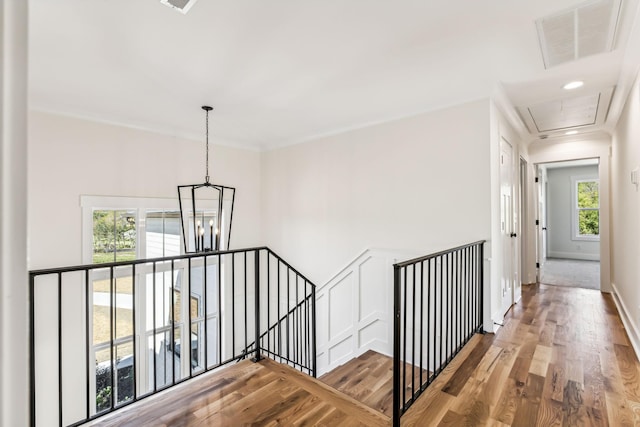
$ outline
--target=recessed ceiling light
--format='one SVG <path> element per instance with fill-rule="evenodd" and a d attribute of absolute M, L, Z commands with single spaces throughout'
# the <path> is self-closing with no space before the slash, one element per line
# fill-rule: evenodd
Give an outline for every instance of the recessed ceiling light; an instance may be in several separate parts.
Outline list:
<path fill-rule="evenodd" d="M 578 133 L 578 131 L 576 130 L 571 130 L 573 131 L 568 131 L 564 134 L 567 135 L 574 135 Z"/>
<path fill-rule="evenodd" d="M 568 83 L 563 86 L 563 89 L 568 90 L 570 90 L 582 87 L 584 84 L 584 82 L 582 81 L 573 81 Z"/>

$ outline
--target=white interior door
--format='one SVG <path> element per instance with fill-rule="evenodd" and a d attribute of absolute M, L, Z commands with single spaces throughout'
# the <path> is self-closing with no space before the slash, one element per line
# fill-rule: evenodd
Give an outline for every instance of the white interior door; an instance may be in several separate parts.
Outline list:
<path fill-rule="evenodd" d="M 502 310 L 505 314 L 512 305 L 514 301 L 515 265 L 515 246 L 516 236 L 514 224 L 513 206 L 513 147 L 503 138 L 501 141 L 500 153 L 501 213 L 501 235 L 503 251 L 503 266 L 501 274 L 501 288 Z"/>
<path fill-rule="evenodd" d="M 537 186 L 537 215 L 538 219 L 537 226 L 537 263 L 538 273 L 537 271 L 538 281 L 540 278 L 540 268 L 542 268 L 546 260 L 547 248 L 547 235 L 546 194 L 546 170 L 543 165 L 536 166 Z"/>
<path fill-rule="evenodd" d="M 527 183 L 528 169 L 527 171 L 528 163 L 522 158 L 520 158 L 519 167 L 518 196 L 519 200 L 517 222 L 518 237 L 516 239 L 516 255 L 518 259 L 516 271 L 516 280 L 514 284 L 514 304 L 521 300 L 522 292 L 522 285 L 524 273 L 523 272 L 527 257 L 526 229 L 529 223 L 529 215 L 527 214 L 528 198 L 528 188 Z"/>

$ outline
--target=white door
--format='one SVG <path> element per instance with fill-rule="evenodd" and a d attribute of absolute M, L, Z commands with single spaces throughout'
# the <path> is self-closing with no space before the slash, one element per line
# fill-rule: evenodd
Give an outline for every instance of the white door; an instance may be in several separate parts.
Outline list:
<path fill-rule="evenodd" d="M 503 266 L 501 276 L 501 288 L 502 312 L 506 313 L 512 305 L 514 301 L 515 263 L 515 246 L 516 236 L 514 224 L 513 206 L 513 147 L 503 138 L 501 141 L 500 156 L 501 210 L 501 235 L 503 251 Z"/>
<path fill-rule="evenodd" d="M 518 236 L 516 239 L 516 255 L 518 259 L 516 271 L 516 280 L 514 284 L 514 303 L 520 302 L 522 294 L 522 276 L 527 257 L 526 229 L 529 223 L 529 215 L 527 214 L 528 198 L 528 188 L 527 184 L 528 170 L 528 163 L 522 158 L 520 158 L 519 169 L 518 194 L 519 202 L 517 220 L 517 229 Z"/>
<path fill-rule="evenodd" d="M 546 170 L 544 165 L 536 167 L 537 185 L 536 183 L 537 191 L 538 208 L 537 215 L 538 219 L 537 224 L 537 231 L 538 235 L 537 242 L 537 266 L 538 270 L 537 275 L 539 281 L 541 273 L 540 270 L 543 266 L 546 260 L 547 248 L 547 239 L 546 196 Z"/>

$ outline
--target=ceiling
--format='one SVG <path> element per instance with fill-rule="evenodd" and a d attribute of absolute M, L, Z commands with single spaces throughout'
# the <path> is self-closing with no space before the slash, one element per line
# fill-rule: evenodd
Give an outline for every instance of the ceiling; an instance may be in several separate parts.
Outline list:
<path fill-rule="evenodd" d="M 212 104 L 211 129 L 213 142 L 256 149 L 270 149 L 491 96 L 528 143 L 545 137 L 562 138 L 567 127 L 584 132 L 610 132 L 616 122 L 640 61 L 640 29 L 636 17 L 639 0 L 623 0 L 611 51 L 570 60 L 552 66 L 544 61 L 535 20 L 573 8 L 585 2 L 570 0 L 540 0 L 533 2 L 505 0 L 441 2 L 421 0 L 199 0 L 186 15 L 153 0 L 30 0 L 30 104 L 32 109 L 86 118 L 200 140 L 204 131 L 204 115 L 199 106 Z M 568 92 L 561 87 L 570 80 L 584 80 L 584 87 Z M 572 114 L 564 111 L 568 105 L 576 109 Z"/>

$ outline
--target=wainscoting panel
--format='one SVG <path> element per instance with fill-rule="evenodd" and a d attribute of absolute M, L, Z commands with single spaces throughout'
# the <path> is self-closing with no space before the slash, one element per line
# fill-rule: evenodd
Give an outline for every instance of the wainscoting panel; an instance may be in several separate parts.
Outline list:
<path fill-rule="evenodd" d="M 369 249 L 364 251 L 330 280 L 317 290 L 317 314 L 318 376 L 324 374 L 369 350 L 373 350 L 391 356 L 392 352 L 393 267 L 394 263 L 413 257 L 416 254 L 380 249 Z"/>

